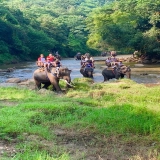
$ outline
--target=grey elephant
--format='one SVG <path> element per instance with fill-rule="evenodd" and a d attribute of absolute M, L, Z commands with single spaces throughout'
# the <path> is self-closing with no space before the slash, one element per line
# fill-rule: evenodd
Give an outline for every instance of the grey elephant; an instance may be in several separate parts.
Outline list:
<path fill-rule="evenodd" d="M 81 53 L 80 52 L 75 55 L 75 60 L 81 60 Z"/>
<path fill-rule="evenodd" d="M 104 82 L 109 80 L 110 79 L 116 78 L 114 79 L 124 78 L 125 74 L 130 80 L 131 76 L 131 71 L 130 67 L 124 66 L 121 67 L 112 69 L 105 68 L 102 72 L 102 74 L 104 78 Z"/>
<path fill-rule="evenodd" d="M 102 52 L 101 55 L 103 57 L 107 56 L 107 52 L 105 51 L 106 52 Z"/>
<path fill-rule="evenodd" d="M 57 92 L 61 91 L 61 89 L 59 85 L 59 80 L 62 79 L 65 81 L 68 87 L 71 86 L 71 80 L 70 73 L 71 75 L 71 70 L 68 70 L 70 69 L 64 67 L 60 67 L 59 70 L 58 76 L 55 74 L 56 70 L 56 68 L 52 67 L 49 72 L 46 68 L 43 70 L 38 69 L 34 71 L 33 76 L 36 86 L 39 89 L 41 89 L 41 84 L 44 84 L 43 88 L 47 88 L 50 85 L 52 85 L 54 90 L 58 91 Z"/>
<path fill-rule="evenodd" d="M 84 68 L 82 67 L 80 70 L 80 72 L 84 77 L 93 78 L 93 68 L 92 67 L 88 67 Z"/>

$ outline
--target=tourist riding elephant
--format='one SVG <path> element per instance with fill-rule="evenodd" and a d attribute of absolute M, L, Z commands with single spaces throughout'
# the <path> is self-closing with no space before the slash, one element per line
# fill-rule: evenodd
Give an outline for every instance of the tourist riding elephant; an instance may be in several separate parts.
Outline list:
<path fill-rule="evenodd" d="M 104 81 L 108 81 L 110 79 L 114 78 L 119 79 L 120 78 L 124 78 L 125 74 L 130 80 L 131 76 L 131 71 L 130 67 L 124 66 L 121 67 L 112 69 L 105 68 L 102 72 L 103 78 L 104 76 Z"/>
<path fill-rule="evenodd" d="M 87 68 L 82 68 L 81 67 L 80 72 L 84 77 L 93 78 L 93 68 L 91 67 L 85 67 Z"/>
<path fill-rule="evenodd" d="M 41 89 L 41 84 L 44 84 L 43 88 L 47 88 L 49 85 L 53 85 L 53 89 L 57 91 L 57 92 L 62 90 L 61 89 L 59 85 L 59 80 L 62 79 L 65 81 L 68 87 L 71 86 L 71 78 L 70 76 L 71 70 L 67 69 L 69 68 L 60 67 L 58 72 L 59 72 L 57 77 L 57 74 L 54 72 L 56 72 L 56 68 L 52 67 L 49 72 L 46 68 L 43 70 L 39 69 L 35 70 L 33 75 L 36 86 L 39 89 Z"/>

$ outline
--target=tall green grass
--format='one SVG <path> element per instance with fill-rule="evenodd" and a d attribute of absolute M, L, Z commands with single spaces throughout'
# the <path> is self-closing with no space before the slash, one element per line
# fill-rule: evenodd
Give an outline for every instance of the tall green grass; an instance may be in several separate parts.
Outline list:
<path fill-rule="evenodd" d="M 0 105 L 0 138 L 12 142 L 13 139 L 19 139 L 19 144 L 20 150 L 24 150 L 23 152 L 19 152 L 13 159 L 32 160 L 39 160 L 43 159 L 50 160 L 54 160 L 69 159 L 69 153 L 64 151 L 60 152 L 56 149 L 51 152 L 41 146 L 40 142 L 36 141 L 31 148 L 31 141 L 26 142 L 26 136 L 35 135 L 42 139 L 50 141 L 54 143 L 55 140 L 54 129 L 61 128 L 82 132 L 85 130 L 98 135 L 112 136 L 113 135 L 122 135 L 123 139 L 132 140 L 133 135 L 138 137 L 140 136 L 142 140 L 147 139 L 148 142 L 160 142 L 160 95 L 160 87 L 158 86 L 150 88 L 145 87 L 145 86 L 126 79 L 110 83 L 100 83 L 94 84 L 91 80 L 82 78 L 84 79 L 75 79 L 75 88 L 70 89 L 66 94 L 58 95 L 54 93 L 42 94 L 36 91 L 32 91 L 27 89 L 10 87 L 8 88 L 0 88 L 0 101 L 4 103 Z M 11 103 L 13 106 L 7 106 L 6 101 Z M 160 149 L 159 143 L 155 146 Z"/>

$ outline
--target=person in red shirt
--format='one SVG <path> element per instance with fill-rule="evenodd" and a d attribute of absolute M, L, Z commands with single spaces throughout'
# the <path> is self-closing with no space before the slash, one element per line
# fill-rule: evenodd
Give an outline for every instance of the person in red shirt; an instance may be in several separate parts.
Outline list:
<path fill-rule="evenodd" d="M 46 61 L 52 63 L 55 59 L 53 55 L 50 53 L 47 57 L 46 59 L 48 60 Z"/>
<path fill-rule="evenodd" d="M 46 58 L 46 62 L 45 67 L 47 67 L 49 70 L 51 63 L 52 65 L 55 60 L 55 58 L 52 54 L 51 52 Z"/>

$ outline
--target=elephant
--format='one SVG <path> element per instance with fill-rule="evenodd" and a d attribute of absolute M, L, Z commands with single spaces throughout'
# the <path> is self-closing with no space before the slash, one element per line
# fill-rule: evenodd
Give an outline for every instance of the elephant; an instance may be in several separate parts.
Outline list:
<path fill-rule="evenodd" d="M 80 72 L 84 77 L 93 78 L 93 68 L 91 67 L 85 67 L 87 68 L 82 67 L 80 70 Z"/>
<path fill-rule="evenodd" d="M 107 56 L 107 52 L 102 52 L 101 55 L 103 57 Z"/>
<path fill-rule="evenodd" d="M 77 53 L 75 56 L 75 60 L 81 60 L 81 53 Z"/>
<path fill-rule="evenodd" d="M 53 68 L 50 68 L 50 72 L 47 68 L 41 69 L 36 69 L 33 74 L 33 76 L 36 86 L 36 88 L 41 89 L 41 84 L 44 84 L 43 88 L 47 88 L 50 85 L 52 85 L 54 90 L 58 91 L 57 92 L 61 91 L 61 89 L 59 85 L 59 80 L 62 79 L 66 82 L 67 86 L 68 87 L 72 86 L 71 84 L 71 80 L 70 73 L 71 75 L 71 70 L 67 69 L 69 68 L 64 67 L 60 67 L 59 70 L 58 77 L 55 72 L 56 72 L 56 68 L 55 67 L 51 67 Z"/>
<path fill-rule="evenodd" d="M 119 79 L 120 78 L 124 78 L 125 74 L 130 80 L 131 76 L 131 71 L 130 67 L 124 66 L 120 66 L 122 67 L 112 69 L 106 68 L 102 71 L 102 74 L 104 78 L 104 82 L 109 80 L 110 79 L 114 78 Z"/>

